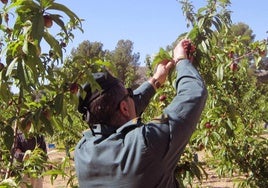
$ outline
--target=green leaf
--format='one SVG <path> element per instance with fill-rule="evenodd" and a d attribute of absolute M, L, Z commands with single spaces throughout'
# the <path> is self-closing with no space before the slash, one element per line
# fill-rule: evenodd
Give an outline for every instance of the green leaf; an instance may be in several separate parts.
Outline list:
<path fill-rule="evenodd" d="M 34 39 L 38 41 L 38 45 L 40 43 L 44 33 L 44 20 L 42 12 L 41 12 L 37 14 L 33 17 L 32 22 L 32 32 L 31 34 L 33 38 Z"/>
<path fill-rule="evenodd" d="M 108 61 L 107 61 L 98 60 L 94 63 L 99 66 L 104 66 L 111 70 L 113 73 L 117 72 L 117 70 L 115 66 L 115 65 Z"/>
<path fill-rule="evenodd" d="M 208 50 L 207 45 L 204 40 L 203 42 L 202 40 L 201 45 L 202 47 L 204 52 L 207 52 Z"/>
<path fill-rule="evenodd" d="M 200 14 L 208 9 L 206 7 L 202 7 L 198 9 L 198 14 Z"/>
<path fill-rule="evenodd" d="M 53 136 L 54 132 L 54 130 L 51 122 L 46 119 L 46 120 L 43 121 L 45 128 L 46 132 L 51 136 Z"/>
<path fill-rule="evenodd" d="M 9 151 L 11 148 L 12 148 L 14 135 L 14 131 L 12 127 L 10 126 L 6 126 L 4 129 L 5 134 L 4 135 L 4 141 L 5 145 Z"/>
<path fill-rule="evenodd" d="M 56 14 L 50 14 L 50 16 L 55 23 L 60 26 L 60 27 L 64 32 L 67 36 L 68 34 L 68 33 L 65 26 L 64 21 L 63 23 L 62 19 L 59 19 L 63 16 Z"/>
<path fill-rule="evenodd" d="M 28 9 L 26 8 L 31 9 L 39 9 L 40 7 L 38 4 L 33 1 L 25 0 L 21 0 L 17 1 L 18 5 L 24 6 L 26 6 L 22 8 L 26 9 L 24 8 Z"/>
<path fill-rule="evenodd" d="M 56 53 L 57 57 L 63 58 L 62 57 L 62 49 L 58 41 L 51 35 L 47 32 L 44 32 L 44 38 L 50 46 L 54 51 Z"/>
<path fill-rule="evenodd" d="M 37 47 L 30 43 L 29 44 L 29 48 L 28 46 L 29 51 L 29 55 L 27 59 L 27 62 L 25 62 L 27 67 L 27 70 L 31 70 L 31 78 L 30 78 L 32 83 L 36 83 L 38 82 L 38 78 L 44 74 L 45 74 L 45 69 L 43 64 L 39 58 L 38 59 L 37 53 L 38 53 L 36 48 Z"/>
<path fill-rule="evenodd" d="M 33 60 L 38 67 L 39 72 L 38 70 L 39 77 L 40 76 L 44 76 L 41 74 L 45 74 L 45 70 L 46 71 L 44 63 L 37 57 L 34 57 Z"/>
<path fill-rule="evenodd" d="M 16 8 L 16 12 L 19 13 L 28 12 L 29 10 L 33 10 L 40 9 L 40 6 L 33 1 L 25 0 L 15 0 L 17 1 L 13 1 L 8 8 L 8 10 L 10 10 L 14 8 Z"/>
<path fill-rule="evenodd" d="M 36 123 L 41 119 L 42 121 L 42 108 L 38 108 L 35 112 L 33 118 Z M 36 106 L 38 105 L 33 105 Z"/>
<path fill-rule="evenodd" d="M 153 69 L 161 62 L 165 60 L 172 60 L 172 57 L 169 52 L 166 51 L 162 48 L 161 47 L 158 53 L 157 53 L 152 62 L 152 67 Z"/>
<path fill-rule="evenodd" d="M 260 56 L 255 59 L 256 64 L 255 62 L 257 68 L 258 67 L 259 67 L 260 62 L 262 61 L 262 56 L 261 58 Z"/>
<path fill-rule="evenodd" d="M 199 19 L 198 23 L 198 27 L 201 28 L 202 28 L 205 21 L 206 17 L 203 17 Z"/>
<path fill-rule="evenodd" d="M 74 21 L 79 20 L 77 15 L 68 8 L 65 6 L 61 4 L 55 3 L 53 3 L 49 8 L 48 6 L 47 10 L 52 9 L 56 10 L 61 11 L 68 15 L 72 22 L 76 22 Z"/>
<path fill-rule="evenodd" d="M 9 178 L 1 180 L 0 184 L 0 188 L 11 188 L 18 187 L 18 185 L 16 183 L 14 178 L 12 177 Z"/>
<path fill-rule="evenodd" d="M 215 17 L 216 22 L 213 20 L 214 25 L 216 28 L 218 32 L 220 32 L 222 28 L 222 23 L 218 17 Z"/>
<path fill-rule="evenodd" d="M 9 85 L 5 82 L 2 82 L 1 80 L 0 87 L 0 97 L 3 101 L 8 102 L 10 98 L 10 89 Z"/>
<path fill-rule="evenodd" d="M 21 84 L 25 86 L 27 85 L 26 78 L 25 72 L 26 73 L 24 70 L 23 64 L 25 63 L 21 62 L 18 62 L 17 72 L 17 76 L 20 81 Z"/>
<path fill-rule="evenodd" d="M 223 79 L 224 71 L 223 67 L 225 66 L 222 64 L 220 64 L 217 68 L 216 77 L 217 75 L 218 80 L 222 81 Z"/>
<path fill-rule="evenodd" d="M 13 59 L 13 60 L 8 67 L 6 72 L 6 76 L 9 77 L 11 74 L 13 70 L 15 65 L 17 62 L 18 58 L 17 57 Z"/>
<path fill-rule="evenodd" d="M 193 161 L 190 166 L 191 170 L 198 179 L 201 180 L 202 179 L 202 175 L 201 171 L 196 164 L 197 163 L 193 163 Z"/>
<path fill-rule="evenodd" d="M 44 172 L 43 175 L 51 175 L 49 176 L 56 175 L 64 175 L 65 174 L 64 171 L 60 170 L 48 170 Z"/>
<path fill-rule="evenodd" d="M 41 6 L 45 8 L 46 8 L 52 5 L 52 3 L 56 0 L 37 0 L 39 1 Z"/>
<path fill-rule="evenodd" d="M 67 114 L 67 108 L 66 103 L 63 98 L 62 109 L 61 114 L 64 118 Z"/>
<path fill-rule="evenodd" d="M 28 54 L 28 43 L 27 39 L 25 39 L 23 44 L 22 51 L 26 54 Z"/>
<path fill-rule="evenodd" d="M 196 24 L 190 32 L 189 31 L 186 37 L 187 38 L 191 39 L 192 40 L 196 39 L 199 33 L 199 29 L 197 25 Z"/>
<path fill-rule="evenodd" d="M 63 103 L 64 95 L 61 93 L 57 95 L 55 99 L 55 110 L 57 114 L 60 114 L 62 112 L 63 108 Z"/>
<path fill-rule="evenodd" d="M 204 145 L 207 146 L 208 145 L 209 137 L 205 137 L 204 141 Z"/>
<path fill-rule="evenodd" d="M 214 140 L 218 140 L 218 141 L 222 140 L 220 134 L 214 131 L 211 133 L 214 138 L 217 138 Z"/>
<path fill-rule="evenodd" d="M 50 121 L 51 121 L 52 126 L 60 130 L 64 130 L 63 124 L 59 122 L 58 121 L 54 116 L 53 116 Z"/>
<path fill-rule="evenodd" d="M 227 125 L 231 128 L 233 128 L 233 124 L 230 118 L 228 118 L 227 123 Z"/>

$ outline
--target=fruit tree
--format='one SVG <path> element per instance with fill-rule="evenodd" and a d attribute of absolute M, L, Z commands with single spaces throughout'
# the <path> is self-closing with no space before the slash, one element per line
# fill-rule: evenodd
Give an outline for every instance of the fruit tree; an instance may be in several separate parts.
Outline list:
<path fill-rule="evenodd" d="M 231 20 L 230 1 L 208 1 L 207 6 L 199 8 L 195 13 L 193 3 L 187 1 L 180 1 L 190 29 L 187 33 L 183 34 L 178 38 L 187 37 L 191 39 L 196 47 L 192 55 L 193 63 L 200 71 L 206 83 L 209 93 L 207 104 L 199 124 L 196 131 L 192 137 L 191 141 L 177 166 L 176 172 L 176 176 L 179 181 L 181 186 L 192 184 L 195 177 L 201 182 L 208 177 L 204 169 L 211 168 L 221 177 L 239 175 L 244 178 L 233 178 L 239 187 L 251 186 L 266 187 L 268 184 L 268 160 L 267 162 L 268 153 L 267 149 L 268 141 L 264 136 L 263 121 L 268 113 L 267 103 L 268 99 L 266 95 L 268 86 L 258 81 L 250 72 L 249 66 L 255 64 L 257 68 L 262 57 L 262 52 L 266 50 L 267 44 L 267 40 L 251 42 L 249 45 L 245 45 L 244 40 L 241 35 L 233 35 L 231 28 L 232 24 Z M 166 87 L 159 92 L 160 97 L 161 95 L 170 96 L 164 101 L 156 102 L 149 108 L 145 117 L 150 117 L 161 113 L 162 108 L 166 106 L 174 94 L 171 88 L 172 83 L 168 82 Z M 166 58 L 170 58 L 168 51 L 164 52 L 162 48 L 152 61 L 148 60 L 149 67 L 153 67 L 160 60 Z M 198 161 L 198 152 L 204 151 L 209 155 L 204 164 Z"/>
<path fill-rule="evenodd" d="M 1 8 L 0 73 L 0 166 L 0 186 L 17 187 L 21 180 L 22 175 L 26 172 L 33 176 L 51 175 L 52 182 L 59 175 L 68 176 L 68 185 L 75 187 L 75 176 L 69 164 L 71 159 L 67 157 L 63 163 L 57 164 L 41 161 L 38 157 L 39 151 L 30 152 L 28 162 L 21 167 L 16 164 L 12 151 L 18 131 L 26 126 L 26 122 L 31 122 L 33 126 L 32 133 L 42 133 L 54 139 L 59 140 L 67 146 L 75 143 L 80 133 L 86 126 L 76 111 L 77 95 L 85 81 L 91 82 L 94 90 L 99 88 L 92 77 L 91 71 L 101 70 L 104 66 L 112 71 L 116 70 L 114 64 L 97 58 L 87 58 L 79 55 L 71 58 L 64 59 L 63 52 L 74 37 L 73 31 L 77 29 L 82 31 L 82 20 L 67 7 L 52 0 L 1 0 Z M 268 115 L 267 96 L 268 87 L 249 73 L 249 65 L 254 64 L 258 67 L 267 46 L 267 41 L 255 41 L 245 45 L 244 40 L 240 35 L 233 35 L 231 28 L 231 13 L 229 9 L 230 1 L 226 0 L 208 0 L 206 6 L 202 7 L 195 12 L 193 5 L 188 0 L 180 1 L 190 31 L 178 37 L 189 37 L 193 42 L 194 48 L 190 47 L 191 56 L 193 63 L 200 71 L 206 83 L 209 93 L 208 101 L 197 129 L 179 162 L 176 169 L 176 177 L 182 187 L 192 183 L 197 178 L 201 183 L 206 177 L 206 168 L 213 168 L 221 176 L 243 175 L 242 179 L 237 180 L 239 186 L 268 187 L 268 159 L 268 140 L 263 137 L 264 130 L 261 125 Z M 157 93 L 151 105 L 143 115 L 144 121 L 160 114 L 162 110 L 170 101 L 174 92 L 171 81 Z M 161 49 L 157 56 L 151 61 L 147 58 L 151 72 L 160 59 L 168 59 L 172 56 L 166 50 Z M 198 154 L 201 150 L 209 154 L 207 159 L 202 164 L 198 159 Z M 71 174 L 66 174 L 65 167 L 69 169 Z"/>

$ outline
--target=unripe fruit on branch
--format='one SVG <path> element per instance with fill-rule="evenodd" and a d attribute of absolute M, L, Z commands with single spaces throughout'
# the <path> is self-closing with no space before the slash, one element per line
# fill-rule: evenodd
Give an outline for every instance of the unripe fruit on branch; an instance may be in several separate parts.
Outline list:
<path fill-rule="evenodd" d="M 161 95 L 159 98 L 160 101 L 165 101 L 166 99 L 166 95 Z"/>
<path fill-rule="evenodd" d="M 206 128 L 210 129 L 212 126 L 210 122 L 206 122 L 205 125 Z"/>
<path fill-rule="evenodd" d="M 50 120 L 51 119 L 51 115 L 49 109 L 44 109 L 42 112 L 42 113 L 47 120 Z"/>
<path fill-rule="evenodd" d="M 265 50 L 261 51 L 259 51 L 260 56 L 262 57 L 266 57 L 267 53 L 267 51 Z"/>
<path fill-rule="evenodd" d="M 63 49 L 64 48 L 67 46 L 65 42 L 61 42 L 60 45 Z"/>
<path fill-rule="evenodd" d="M 4 4 L 7 4 L 8 2 L 8 0 L 2 0 L 0 1 Z"/>
<path fill-rule="evenodd" d="M 49 56 L 51 59 L 54 55 L 54 54 L 53 50 L 50 50 L 49 52 Z"/>
<path fill-rule="evenodd" d="M 78 84 L 76 83 L 72 83 L 70 86 L 70 91 L 72 94 L 76 94 L 78 92 L 79 88 Z"/>
<path fill-rule="evenodd" d="M 211 61 L 215 61 L 216 59 L 216 57 L 215 56 L 211 56 Z"/>
<path fill-rule="evenodd" d="M 205 147 L 204 144 L 200 143 L 198 146 L 198 151 L 202 151 Z"/>
<path fill-rule="evenodd" d="M 192 43 L 188 43 L 187 46 L 184 46 L 185 51 L 186 49 L 187 58 L 190 59 L 193 57 L 193 53 L 194 53 L 196 48 Z"/>
<path fill-rule="evenodd" d="M 43 17 L 44 19 L 44 23 L 45 27 L 50 28 L 52 27 L 53 23 L 53 22 L 52 18 L 48 15 L 44 15 Z"/>
<path fill-rule="evenodd" d="M 234 62 L 232 62 L 230 66 L 230 69 L 234 72 L 238 70 L 239 68 L 238 64 Z"/>
<path fill-rule="evenodd" d="M 4 64 L 2 63 L 0 63 L 0 70 L 1 72 L 4 68 Z"/>
<path fill-rule="evenodd" d="M 232 59 L 233 57 L 234 59 L 234 52 L 232 50 L 230 53 L 229 51 L 228 57 Z"/>

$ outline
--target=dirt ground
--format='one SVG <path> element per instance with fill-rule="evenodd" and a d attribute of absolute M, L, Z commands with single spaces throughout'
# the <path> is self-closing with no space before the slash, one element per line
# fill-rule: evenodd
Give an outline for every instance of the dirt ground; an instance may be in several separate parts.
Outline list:
<path fill-rule="evenodd" d="M 231 179 L 229 178 L 223 178 L 219 179 L 212 170 L 207 170 L 208 176 L 208 180 L 202 183 L 202 186 L 200 183 L 196 182 L 197 183 L 193 186 L 199 187 L 206 188 L 230 188 L 234 187 L 234 184 L 233 184 Z M 60 176 L 54 181 L 53 186 L 51 183 L 49 178 L 51 178 L 49 176 L 44 178 L 44 188 L 66 188 L 66 184 L 67 180 L 62 179 Z M 60 161 L 65 155 L 65 153 L 56 149 L 51 149 L 53 150 L 48 150 L 49 159 L 53 161 Z M 200 161 L 202 161 L 205 156 L 204 153 L 199 153 L 198 156 Z"/>
<path fill-rule="evenodd" d="M 46 188 L 65 188 L 66 186 L 66 184 L 67 180 L 62 178 L 61 176 L 58 176 L 56 180 L 51 185 L 50 176 L 46 176 L 44 180 L 43 187 Z M 48 149 L 48 152 L 49 160 L 54 161 L 61 161 L 64 156 L 65 158 L 65 152 L 60 151 L 56 149 Z"/>
<path fill-rule="evenodd" d="M 193 187 L 206 188 L 233 188 L 234 184 L 231 180 L 235 178 L 219 178 L 213 170 L 214 169 L 205 169 L 208 174 L 208 179 L 203 181 L 201 185 L 198 181 L 193 186 Z M 66 184 L 67 180 L 65 180 L 60 177 L 58 177 L 54 182 L 52 186 L 50 179 L 50 177 L 45 177 L 44 182 L 44 188 L 66 188 Z M 57 150 L 58 149 L 48 149 L 48 153 L 50 161 L 61 161 L 62 158 L 65 157 L 65 152 Z M 198 153 L 198 160 L 202 162 L 203 161 L 205 161 L 206 157 L 207 154 L 203 151 L 203 152 Z M 268 130 L 266 130 L 264 134 L 262 136 L 268 139 Z M 73 157 L 73 153 L 71 153 L 72 158 Z"/>

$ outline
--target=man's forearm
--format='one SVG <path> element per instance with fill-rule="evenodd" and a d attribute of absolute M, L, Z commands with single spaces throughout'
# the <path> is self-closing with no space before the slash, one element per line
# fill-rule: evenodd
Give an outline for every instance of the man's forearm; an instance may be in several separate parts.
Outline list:
<path fill-rule="evenodd" d="M 139 116 L 143 113 L 145 109 L 148 105 L 150 101 L 150 100 L 154 95 L 156 91 L 155 90 L 153 86 L 147 81 L 146 81 L 135 90 L 134 91 L 134 97 L 135 105 L 137 116 Z"/>

